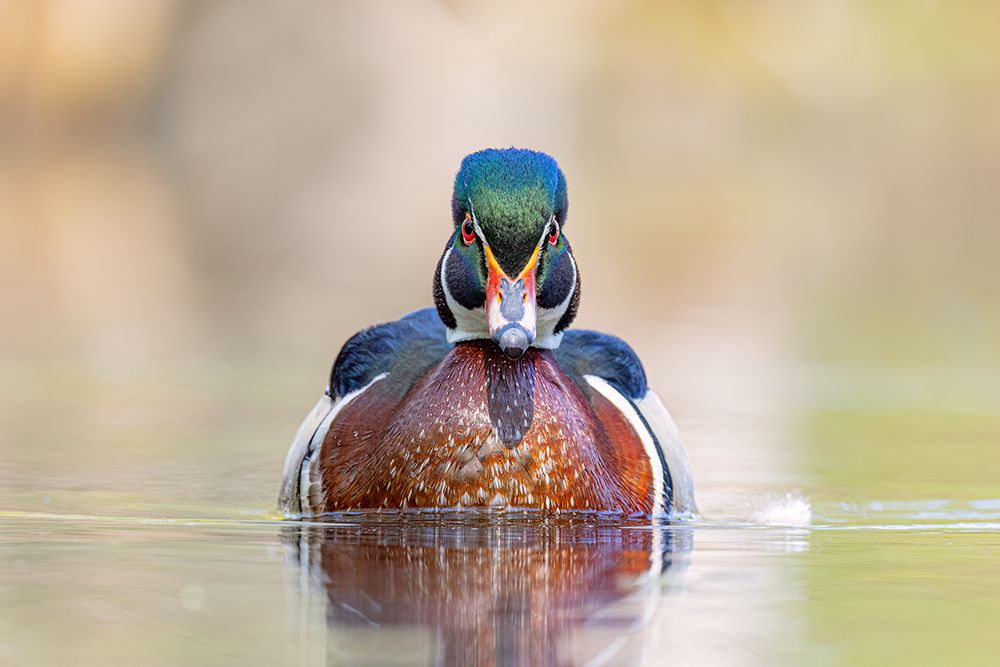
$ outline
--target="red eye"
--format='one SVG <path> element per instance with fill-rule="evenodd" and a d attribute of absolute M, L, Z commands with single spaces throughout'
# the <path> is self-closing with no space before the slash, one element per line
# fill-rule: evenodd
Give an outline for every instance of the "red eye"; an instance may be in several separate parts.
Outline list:
<path fill-rule="evenodd" d="M 462 237 L 466 245 L 471 245 L 475 240 L 476 236 L 475 231 L 471 217 L 467 213 L 465 219 L 463 222 L 461 228 Z"/>
<path fill-rule="evenodd" d="M 548 243 L 554 247 L 557 243 L 559 238 L 560 230 L 558 222 L 554 218 L 551 223 L 551 229 L 550 233 L 548 237 Z"/>

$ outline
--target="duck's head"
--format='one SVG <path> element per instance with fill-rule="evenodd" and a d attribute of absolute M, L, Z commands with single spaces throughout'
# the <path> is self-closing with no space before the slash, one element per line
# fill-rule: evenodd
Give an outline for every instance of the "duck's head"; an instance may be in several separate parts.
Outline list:
<path fill-rule="evenodd" d="M 452 342 L 490 338 L 511 358 L 520 357 L 529 346 L 552 349 L 558 347 L 563 331 L 575 317 L 580 292 L 578 271 L 568 242 L 563 233 L 567 210 L 566 180 L 554 159 L 544 153 L 514 149 L 486 149 L 465 157 L 456 177 L 452 205 L 454 228 L 437 268 L 434 283 L 435 304 Z"/>

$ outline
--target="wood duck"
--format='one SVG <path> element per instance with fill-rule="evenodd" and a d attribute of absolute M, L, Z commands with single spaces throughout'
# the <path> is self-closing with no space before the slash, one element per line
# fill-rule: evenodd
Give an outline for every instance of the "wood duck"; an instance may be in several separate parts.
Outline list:
<path fill-rule="evenodd" d="M 642 363 L 626 343 L 612 335 L 568 328 L 577 313 L 581 289 L 578 269 L 566 236 L 567 192 L 565 177 L 554 159 L 540 152 L 512 148 L 483 150 L 466 156 L 456 176 L 451 208 L 454 226 L 434 274 L 434 308 L 421 309 L 397 321 L 368 328 L 349 339 L 336 358 L 326 392 L 302 423 L 287 455 L 279 503 L 288 516 L 314 516 L 352 510 L 383 509 L 497 507 L 665 516 L 696 513 L 690 464 L 674 422 L 655 393 L 648 388 Z"/>

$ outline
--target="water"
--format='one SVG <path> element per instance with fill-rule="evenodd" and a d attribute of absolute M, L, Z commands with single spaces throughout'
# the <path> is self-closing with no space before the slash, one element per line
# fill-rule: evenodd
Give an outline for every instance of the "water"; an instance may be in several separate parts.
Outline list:
<path fill-rule="evenodd" d="M 787 411 L 755 410 L 748 401 L 713 419 L 688 405 L 679 410 L 698 476 L 702 520 L 673 525 L 581 515 L 548 520 L 517 514 L 350 515 L 326 524 L 280 520 L 274 507 L 284 448 L 302 410 L 300 398 L 277 378 L 253 390 L 229 377 L 202 380 L 84 379 L 8 375 L 5 407 L 0 416 L 6 446 L 0 474 L 0 664 L 12 664 L 556 665 L 993 665 L 1000 654 L 1000 489 L 988 458 L 1000 421 L 993 414 L 786 402 Z M 55 409 L 46 387 L 64 386 Z"/>
<path fill-rule="evenodd" d="M 329 525 L 265 519 L 212 519 L 82 515 L 13 511 L 0 514 L 1 655 L 6 664 L 502 664 L 887 664 L 992 664 L 1000 642 L 992 631 L 999 613 L 1000 499 L 968 501 L 832 503 L 819 506 L 812 527 L 780 527 L 706 521 L 683 526 L 604 521 L 589 517 L 543 521 L 533 517 L 447 515 L 359 517 Z"/>

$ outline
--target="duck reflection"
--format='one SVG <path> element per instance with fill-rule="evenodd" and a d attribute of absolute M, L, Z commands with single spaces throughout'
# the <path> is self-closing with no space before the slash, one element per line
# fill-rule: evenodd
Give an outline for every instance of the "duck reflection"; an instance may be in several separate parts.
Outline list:
<path fill-rule="evenodd" d="M 599 521 L 478 519 L 380 518 L 369 517 L 349 523 L 288 527 L 282 535 L 302 593 L 301 610 L 320 600 L 326 625 L 326 657 L 329 664 L 556 665 L 587 664 L 639 664 L 646 630 L 668 578 L 675 578 L 683 570 L 691 540 L 690 529 L 678 526 L 605 524 Z"/>

